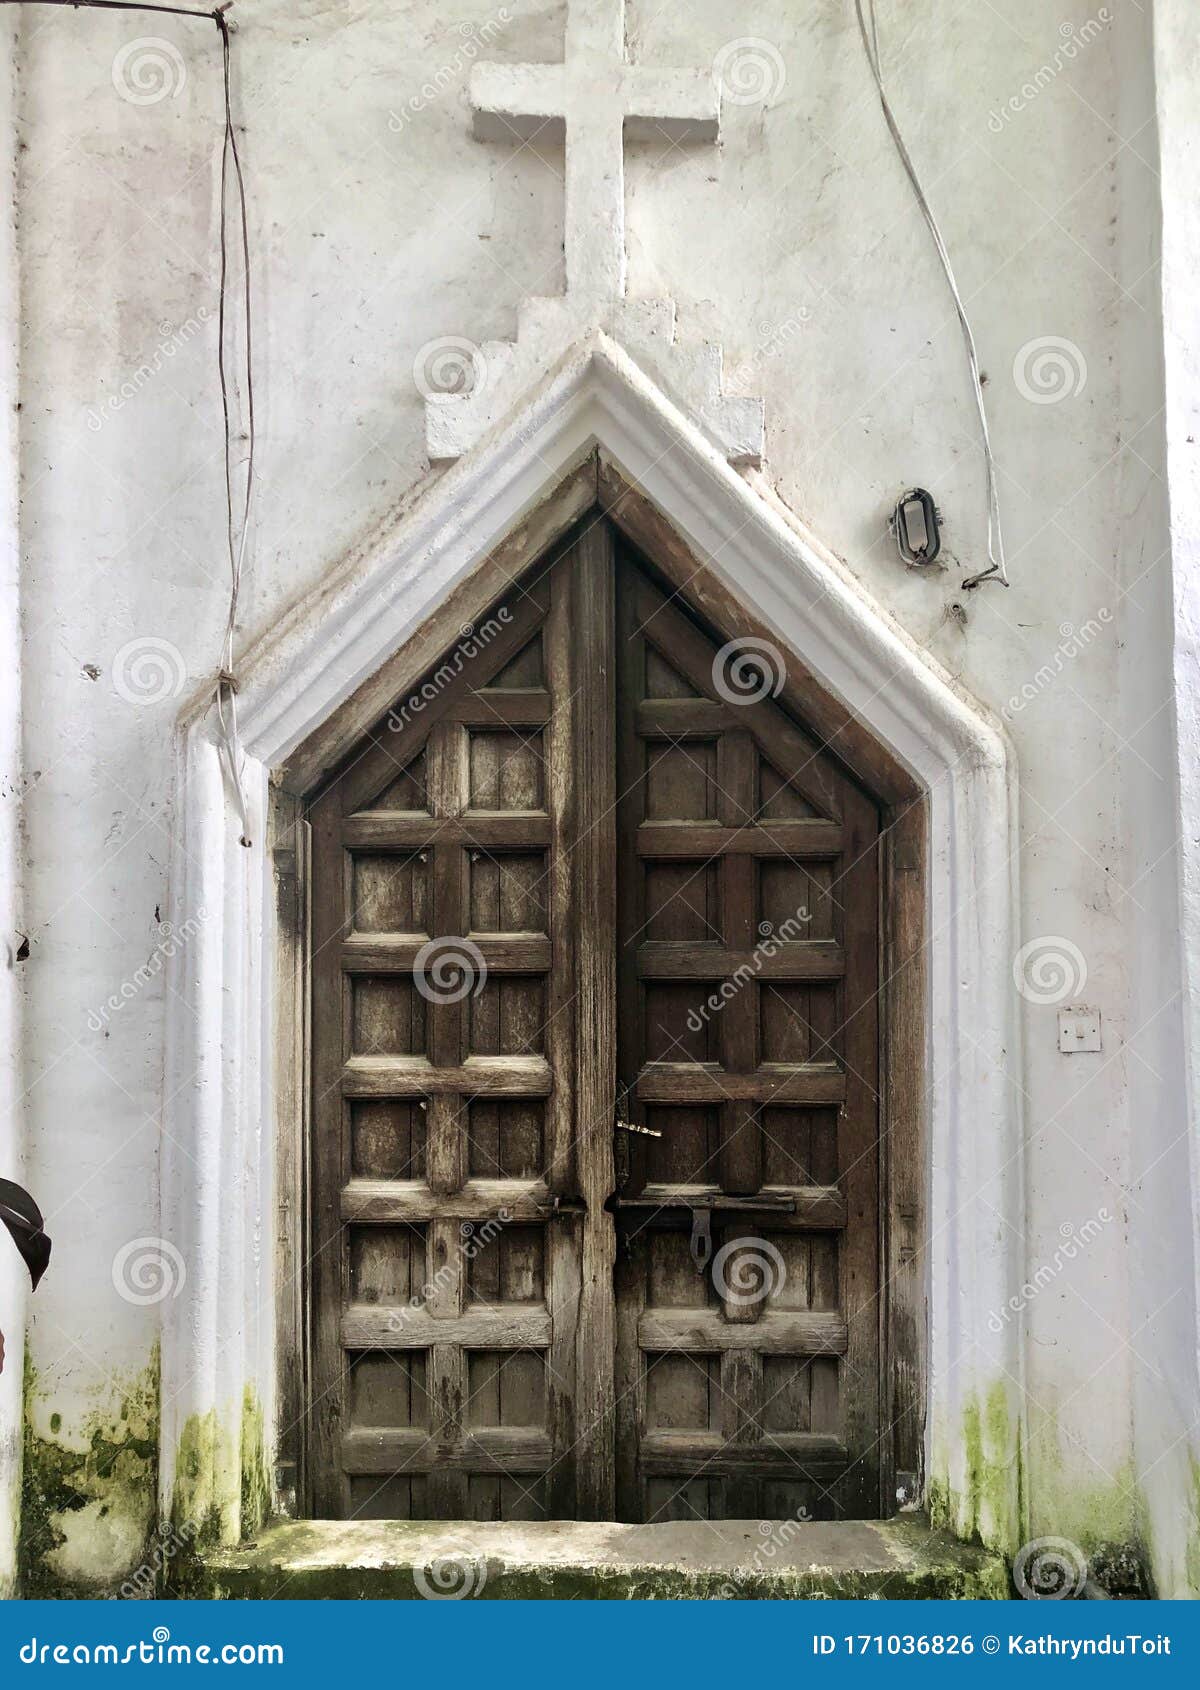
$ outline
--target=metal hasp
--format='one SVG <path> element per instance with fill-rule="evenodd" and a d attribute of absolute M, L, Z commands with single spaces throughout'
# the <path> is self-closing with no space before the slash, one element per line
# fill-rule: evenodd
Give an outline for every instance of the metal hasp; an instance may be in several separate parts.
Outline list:
<path fill-rule="evenodd" d="M 707 1208 L 695 1208 L 692 1212 L 692 1225 L 690 1241 L 690 1254 L 698 1273 L 703 1274 L 712 1256 L 713 1250 L 711 1224 L 711 1210 Z"/>
<path fill-rule="evenodd" d="M 611 1206 L 616 1210 L 670 1211 L 689 1210 L 692 1218 L 690 1253 L 697 1272 L 703 1274 L 712 1258 L 712 1214 L 714 1209 L 724 1212 L 795 1213 L 795 1200 L 782 1194 L 771 1192 L 748 1198 L 733 1197 L 719 1192 L 693 1197 L 669 1191 L 656 1194 L 651 1186 L 641 1196 L 634 1198 L 616 1198 Z"/>

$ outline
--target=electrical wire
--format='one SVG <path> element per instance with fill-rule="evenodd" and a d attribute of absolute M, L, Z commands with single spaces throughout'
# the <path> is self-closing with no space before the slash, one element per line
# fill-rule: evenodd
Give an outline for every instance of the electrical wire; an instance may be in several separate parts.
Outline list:
<path fill-rule="evenodd" d="M 242 750 L 237 723 L 237 684 L 234 672 L 234 641 L 253 496 L 256 437 L 253 376 L 250 256 L 247 197 L 232 108 L 230 30 L 225 16 L 234 0 L 211 9 L 188 8 L 139 0 L 31 0 L 37 4 L 71 8 L 145 12 L 204 19 L 214 22 L 221 38 L 224 115 L 221 158 L 219 232 L 220 260 L 218 329 L 218 367 L 224 427 L 224 466 L 227 544 L 230 570 L 230 600 L 214 697 L 223 756 L 242 822 L 241 845 L 252 846 Z M 235 517 L 234 423 L 226 359 L 229 271 L 228 187 L 231 164 L 236 185 L 243 267 L 245 375 L 248 449 L 240 529 Z M 30 0 L 0 0 L 0 4 L 27 4 Z"/>
<path fill-rule="evenodd" d="M 230 34 L 221 10 L 215 16 L 221 36 L 225 119 L 222 148 L 220 186 L 220 259 L 218 361 L 224 428 L 224 458 L 228 546 L 231 586 L 221 668 L 214 696 L 224 755 L 242 819 L 241 845 L 251 847 L 249 805 L 245 787 L 244 762 L 237 722 L 237 684 L 233 672 L 236 623 L 253 498 L 256 431 L 254 400 L 250 255 L 246 190 L 232 111 Z M 243 263 L 245 372 L 248 446 L 240 535 L 235 535 L 233 452 L 233 423 L 225 356 L 229 258 L 229 237 L 227 211 L 230 164 L 236 181 Z"/>
<path fill-rule="evenodd" d="M 987 542 L 988 568 L 963 581 L 963 590 L 970 590 L 992 580 L 1007 587 L 1010 583 L 1007 572 L 1002 529 L 997 469 L 989 428 L 978 355 L 972 327 L 955 276 L 950 255 L 893 112 L 882 73 L 875 0 L 867 0 L 867 15 L 862 0 L 854 0 L 859 30 L 865 52 L 877 88 L 885 120 L 928 227 L 949 286 L 964 339 L 972 381 L 985 463 L 987 508 Z"/>

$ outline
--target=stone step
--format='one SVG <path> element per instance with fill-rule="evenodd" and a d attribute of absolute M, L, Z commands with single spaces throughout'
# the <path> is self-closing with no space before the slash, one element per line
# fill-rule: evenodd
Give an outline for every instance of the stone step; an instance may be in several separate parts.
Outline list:
<path fill-rule="evenodd" d="M 236 1599 L 390 1599 L 480 1597 L 487 1599 L 912 1599 L 937 1598 L 1008 1599 L 1011 1590 L 1003 1558 L 933 1531 L 917 1516 L 881 1522 L 672 1522 L 650 1525 L 568 1522 L 505 1523 L 372 1521 L 286 1521 L 267 1528 L 255 1542 L 205 1553 L 179 1594 Z"/>

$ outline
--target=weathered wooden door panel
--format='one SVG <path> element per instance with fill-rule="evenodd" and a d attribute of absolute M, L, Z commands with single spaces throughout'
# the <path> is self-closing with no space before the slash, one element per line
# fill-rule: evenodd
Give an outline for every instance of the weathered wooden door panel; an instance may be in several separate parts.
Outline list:
<path fill-rule="evenodd" d="M 313 930 L 314 1338 L 313 1466 L 317 1512 L 334 1516 L 520 1519 L 612 1511 L 610 1433 L 580 1419 L 580 1403 L 612 1402 L 611 1223 L 602 1206 L 612 1178 L 607 1134 L 580 1145 L 577 1125 L 612 1097 L 615 1054 L 596 1001 L 612 1010 L 612 923 L 601 938 L 603 887 L 588 892 L 594 979 L 577 938 L 578 872 L 598 881 L 597 856 L 611 857 L 611 798 L 595 769 L 581 785 L 592 747 L 611 739 L 612 700 L 580 680 L 591 671 L 597 607 L 612 590 L 608 531 L 602 527 L 514 589 L 362 743 L 311 807 L 315 888 Z M 575 1039 L 580 1004 L 603 1036 L 598 1052 Z"/>
<path fill-rule="evenodd" d="M 631 558 L 616 559 L 612 528 L 598 515 L 508 594 L 359 744 L 308 808 L 312 831 L 313 1394 L 309 1450 L 316 1512 L 330 1516 L 506 1519 L 869 1516 L 879 1513 L 878 815 L 873 804 L 770 694 L 747 703 L 726 672 L 746 654 L 721 647 Z"/>
<path fill-rule="evenodd" d="M 763 653 L 757 679 L 742 648 L 716 645 L 628 559 L 618 574 L 619 1067 L 629 1121 L 653 1134 L 628 1132 L 619 1200 L 618 1504 L 625 1519 L 872 1515 L 878 1512 L 878 817 L 875 808 L 773 700 L 776 654 Z"/>

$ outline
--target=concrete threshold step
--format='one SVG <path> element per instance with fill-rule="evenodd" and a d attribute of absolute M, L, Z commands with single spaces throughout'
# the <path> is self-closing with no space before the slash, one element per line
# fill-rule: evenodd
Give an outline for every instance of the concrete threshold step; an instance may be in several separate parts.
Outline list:
<path fill-rule="evenodd" d="M 1003 1558 L 930 1529 L 920 1517 L 908 1516 L 881 1522 L 673 1522 L 649 1525 L 570 1522 L 503 1523 L 375 1521 L 287 1521 L 266 1528 L 254 1542 L 204 1553 L 181 1594 L 236 1599 L 392 1599 L 480 1597 L 484 1599 L 1008 1599 L 1011 1588 Z"/>

